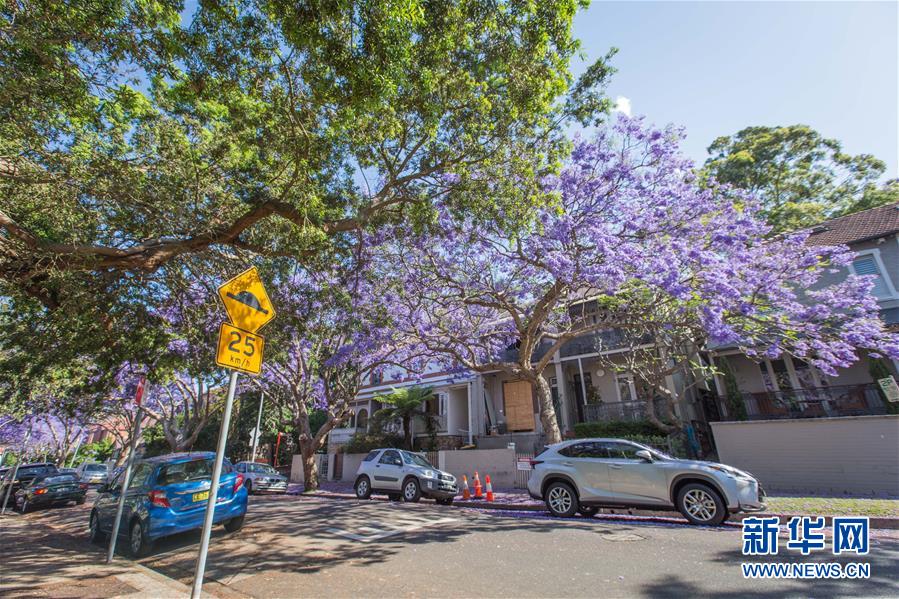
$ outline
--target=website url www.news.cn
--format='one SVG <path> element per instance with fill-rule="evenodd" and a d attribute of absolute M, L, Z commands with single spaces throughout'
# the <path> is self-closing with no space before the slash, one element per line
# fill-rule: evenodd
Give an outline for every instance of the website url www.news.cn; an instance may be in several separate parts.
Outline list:
<path fill-rule="evenodd" d="M 870 563 L 850 563 L 844 564 L 832 562 L 818 563 L 778 563 L 741 563 L 744 578 L 763 579 L 866 579 L 870 577 Z"/>

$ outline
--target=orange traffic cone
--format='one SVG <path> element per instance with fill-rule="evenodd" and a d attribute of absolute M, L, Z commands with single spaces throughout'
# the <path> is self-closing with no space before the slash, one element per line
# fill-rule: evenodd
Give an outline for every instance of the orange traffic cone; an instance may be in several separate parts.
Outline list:
<path fill-rule="evenodd" d="M 468 482 L 466 475 L 463 475 L 463 500 L 468 500 L 471 498 L 471 494 Z"/>
<path fill-rule="evenodd" d="M 474 477 L 474 499 L 483 499 L 483 494 L 478 472 L 476 470 Z"/>
<path fill-rule="evenodd" d="M 494 502 L 494 494 L 492 488 L 491 480 L 488 474 L 485 476 L 486 486 L 486 502 Z"/>

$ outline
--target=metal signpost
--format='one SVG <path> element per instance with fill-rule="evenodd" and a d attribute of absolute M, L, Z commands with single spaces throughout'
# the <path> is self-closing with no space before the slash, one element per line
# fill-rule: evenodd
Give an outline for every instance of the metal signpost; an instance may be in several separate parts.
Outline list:
<path fill-rule="evenodd" d="M 136 449 L 137 441 L 140 433 L 141 421 L 141 402 L 144 390 L 145 382 L 145 378 L 141 378 L 138 384 L 135 395 L 135 403 L 137 407 L 135 416 L 136 420 L 134 430 L 130 441 L 129 450 L 123 477 L 117 509 L 112 532 L 109 542 L 106 560 L 107 564 L 111 563 L 113 559 L 118 536 L 124 509 L 124 504 L 130 481 Z"/>
<path fill-rule="evenodd" d="M 252 445 L 251 462 L 255 462 L 258 443 L 261 433 L 261 422 L 264 400 L 264 392 L 262 392 L 260 398 L 259 408 L 258 410 L 256 427 L 253 432 Z"/>
<path fill-rule="evenodd" d="M 231 413 L 239 371 L 257 375 L 261 370 L 265 338 L 255 333 L 275 316 L 274 308 L 254 267 L 231 279 L 217 289 L 231 322 L 222 323 L 216 356 L 216 364 L 231 369 L 227 397 L 220 427 L 209 495 L 206 508 L 199 552 L 191 595 L 192 599 L 200 599 L 221 474 Z"/>
<path fill-rule="evenodd" d="M 84 435 L 81 435 L 76 446 L 68 467 L 74 467 L 77 457 L 78 453 L 80 449 L 84 439 Z"/>
<path fill-rule="evenodd" d="M 25 449 L 26 446 L 31 434 L 31 430 L 30 427 L 23 439 L 20 451 L 10 478 L 8 479 L 6 491 L 2 508 L 0 508 L 0 515 L 5 514 L 6 509 L 14 482 L 16 478 L 20 464 L 21 464 Z"/>

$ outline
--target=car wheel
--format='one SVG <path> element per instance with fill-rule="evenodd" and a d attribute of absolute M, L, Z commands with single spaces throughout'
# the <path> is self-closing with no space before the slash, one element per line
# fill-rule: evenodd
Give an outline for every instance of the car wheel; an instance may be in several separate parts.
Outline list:
<path fill-rule="evenodd" d="M 421 489 L 418 480 L 414 478 L 409 478 L 404 482 L 403 487 L 402 498 L 404 502 L 418 502 L 421 497 Z"/>
<path fill-rule="evenodd" d="M 599 507 L 585 506 L 581 506 L 578 511 L 583 517 L 587 518 L 591 518 L 597 514 L 599 510 Z"/>
<path fill-rule="evenodd" d="M 254 493 L 253 489 L 252 480 L 247 480 L 245 481 L 244 486 L 246 488 L 248 495 L 252 495 Z"/>
<path fill-rule="evenodd" d="M 356 481 L 354 486 L 356 498 L 365 500 L 370 499 L 372 491 L 369 477 L 365 475 L 361 475 Z"/>
<path fill-rule="evenodd" d="M 152 544 L 145 534 L 143 527 L 139 521 L 134 521 L 131 526 L 128 539 L 128 548 L 130 555 L 134 558 L 139 558 L 147 555 L 150 551 Z"/>
<path fill-rule="evenodd" d="M 545 498 L 545 502 L 549 510 L 554 516 L 563 517 L 572 517 L 578 510 L 578 500 L 574 490 L 569 484 L 562 482 L 552 482 L 546 490 Z"/>
<path fill-rule="evenodd" d="M 25 514 L 31 511 L 32 507 L 27 500 L 23 499 L 20 505 L 18 506 L 20 513 Z"/>
<path fill-rule="evenodd" d="M 85 503 L 86 499 L 87 498 L 83 496 L 75 500 L 76 505 L 82 505 Z"/>
<path fill-rule="evenodd" d="M 690 483 L 679 490 L 677 498 L 677 508 L 691 524 L 717 526 L 723 522 L 727 514 L 726 507 L 718 492 L 707 485 L 699 483 Z"/>
<path fill-rule="evenodd" d="M 106 536 L 100 529 L 98 514 L 95 511 L 91 513 L 89 528 L 89 541 L 95 544 L 99 544 L 105 540 Z"/>
<path fill-rule="evenodd" d="M 231 533 L 239 531 L 243 526 L 245 518 L 245 515 L 244 515 L 227 520 L 224 524 L 224 528 L 227 532 Z"/>

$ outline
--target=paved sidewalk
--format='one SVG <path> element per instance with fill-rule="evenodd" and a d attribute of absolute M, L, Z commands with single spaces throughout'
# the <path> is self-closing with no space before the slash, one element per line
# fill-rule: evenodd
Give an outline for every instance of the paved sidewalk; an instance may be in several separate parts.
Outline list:
<path fill-rule="evenodd" d="M 0 535 L 3 539 L 4 553 L 3 567 L 0 571 L 0 596 L 7 598 L 41 597 L 64 598 L 150 597 L 162 599 L 188 597 L 191 591 L 187 586 L 119 556 L 110 566 L 105 564 L 104 548 L 87 543 L 86 536 L 77 537 L 28 517 L 8 513 L 0 519 Z"/>
<path fill-rule="evenodd" d="M 454 502 L 454 506 L 482 509 L 491 509 L 520 512 L 529 511 L 540 512 L 547 511 L 543 502 L 532 498 L 522 489 L 501 489 L 494 492 L 495 498 L 493 502 L 473 499 L 463 501 L 459 495 Z M 616 516 L 621 518 L 636 517 L 644 519 L 678 520 L 683 518 L 677 512 L 628 509 L 600 509 L 599 514 Z M 335 499 L 355 499 L 353 487 L 349 482 L 323 481 L 314 496 Z M 870 526 L 874 528 L 895 530 L 899 529 L 899 518 L 889 517 L 870 517 Z M 781 525 L 786 525 L 792 517 L 807 515 L 799 513 L 777 513 L 763 512 L 765 516 L 779 516 Z M 758 514 L 733 514 L 729 521 L 739 523 L 743 518 Z M 302 494 L 302 485 L 291 484 L 288 494 Z M 831 524 L 832 516 L 824 516 L 827 527 Z M 373 496 L 373 499 L 387 500 L 386 496 Z"/>

